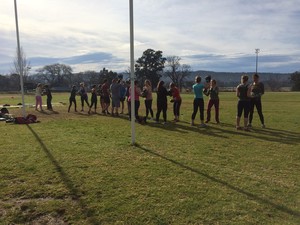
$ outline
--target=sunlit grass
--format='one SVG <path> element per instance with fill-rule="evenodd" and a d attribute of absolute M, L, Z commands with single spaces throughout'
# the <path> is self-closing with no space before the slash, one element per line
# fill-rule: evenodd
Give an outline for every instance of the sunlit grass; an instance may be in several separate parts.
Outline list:
<path fill-rule="evenodd" d="M 234 93 L 221 93 L 220 126 L 212 122 L 206 129 L 189 126 L 192 109 L 192 95 L 183 95 L 181 122 L 176 124 L 169 122 L 166 126 L 149 121 L 147 125 L 136 124 L 136 146 L 131 145 L 130 121 L 124 116 L 119 118 L 94 114 L 67 112 L 67 104 L 54 104 L 54 112 L 37 112 L 32 108 L 26 108 L 26 112 L 36 114 L 40 123 L 25 125 L 14 125 L 0 122 L 2 145 L 0 152 L 0 224 L 148 224 L 300 224 L 299 152 L 300 136 L 299 122 L 300 118 L 300 93 L 266 93 L 262 100 L 267 129 L 261 129 L 258 114 L 254 115 L 253 128 L 252 132 L 236 131 L 234 127 L 237 100 Z M 19 95 L 1 95 L 0 104 L 16 104 L 22 100 Z M 68 103 L 68 94 L 54 94 L 53 103 Z M 34 104 L 34 96 L 26 96 L 25 103 Z M 21 115 L 21 109 L 8 109 L 16 116 Z M 173 120 L 171 104 L 169 104 L 168 120 Z M 144 115 L 143 102 L 141 112 Z"/>

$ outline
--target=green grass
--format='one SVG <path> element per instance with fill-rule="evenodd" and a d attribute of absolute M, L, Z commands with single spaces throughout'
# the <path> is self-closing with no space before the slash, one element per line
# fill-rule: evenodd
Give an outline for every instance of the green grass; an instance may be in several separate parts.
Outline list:
<path fill-rule="evenodd" d="M 15 125 L 1 122 L 0 177 L 0 224 L 300 224 L 300 218 L 300 125 L 300 93 L 266 93 L 263 99 L 263 109 L 267 128 L 261 130 L 257 112 L 254 116 L 252 132 L 236 131 L 234 127 L 237 101 L 234 93 L 221 93 L 220 125 L 212 123 L 206 129 L 189 126 L 192 109 L 192 95 L 183 95 L 182 115 L 180 123 L 156 124 L 151 121 L 145 126 L 136 124 L 136 146 L 131 145 L 130 123 L 126 117 L 119 118 L 85 113 L 67 113 L 67 105 L 54 106 L 55 112 L 40 113 L 31 108 L 26 108 L 27 113 L 36 114 L 40 123 L 25 125 Z M 16 104 L 21 101 L 20 96 L 1 94 L 0 103 Z M 53 102 L 68 102 L 68 94 L 54 94 Z M 34 96 L 26 96 L 25 102 L 34 104 Z M 20 115 L 21 109 L 10 109 L 11 114 Z M 173 119 L 171 105 L 169 104 L 168 120 Z M 145 112 L 142 103 L 141 115 Z"/>

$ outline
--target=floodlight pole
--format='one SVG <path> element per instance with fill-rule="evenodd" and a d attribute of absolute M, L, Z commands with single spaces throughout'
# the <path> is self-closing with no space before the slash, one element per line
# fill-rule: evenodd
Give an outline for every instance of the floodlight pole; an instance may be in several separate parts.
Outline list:
<path fill-rule="evenodd" d="M 260 49 L 255 49 L 256 57 L 256 72 L 257 74 L 258 66 L 258 54 L 260 51 Z"/>
<path fill-rule="evenodd" d="M 17 5 L 17 1 L 15 0 L 14 1 L 15 15 L 16 27 L 17 45 L 18 59 L 18 63 L 20 74 L 20 82 L 22 98 L 22 113 L 23 117 L 26 117 L 25 106 L 24 95 L 23 78 L 23 69 L 21 53 L 20 42 L 19 34 L 18 21 Z"/>
<path fill-rule="evenodd" d="M 133 10 L 133 0 L 129 0 L 130 16 L 130 68 L 131 72 L 130 77 L 131 83 L 130 81 L 131 91 L 131 135 L 131 144 L 134 145 L 135 143 L 135 94 L 134 75 L 134 29 Z"/>

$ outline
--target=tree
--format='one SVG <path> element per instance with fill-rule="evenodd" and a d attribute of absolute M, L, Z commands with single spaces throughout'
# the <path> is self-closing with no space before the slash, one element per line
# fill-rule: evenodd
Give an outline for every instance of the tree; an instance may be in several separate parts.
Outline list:
<path fill-rule="evenodd" d="M 186 77 L 190 75 L 191 71 L 191 67 L 189 65 L 185 64 L 181 65 L 180 62 L 181 58 L 177 56 L 168 56 L 166 60 L 167 61 L 167 65 L 166 66 L 167 70 L 165 72 L 165 76 L 169 77 L 180 89 L 181 90 L 183 86 L 183 83 Z"/>
<path fill-rule="evenodd" d="M 291 75 L 290 79 L 293 84 L 292 89 L 292 91 L 299 91 L 300 89 L 300 72 L 298 71 L 297 71 L 292 74 Z"/>
<path fill-rule="evenodd" d="M 20 75 L 21 74 L 21 70 L 22 68 L 23 76 L 23 81 L 26 82 L 29 74 L 29 72 L 31 68 L 30 63 L 27 59 L 22 47 L 20 49 L 20 66 L 19 64 L 19 60 L 18 49 L 16 50 L 16 54 L 13 63 L 13 67 L 11 73 L 12 74 L 16 74 Z"/>
<path fill-rule="evenodd" d="M 63 64 L 55 63 L 57 64 L 47 65 L 42 68 L 37 70 L 39 75 L 43 75 L 44 79 L 48 82 L 49 85 L 56 86 L 62 86 L 67 85 L 70 81 L 70 77 L 72 77 L 72 69 L 70 66 Z"/>
<path fill-rule="evenodd" d="M 118 74 L 117 73 L 110 70 L 109 72 L 106 68 L 103 68 L 100 72 L 100 83 L 102 84 L 105 78 L 106 79 L 107 79 L 109 83 L 111 83 L 113 79 L 118 77 Z"/>
<path fill-rule="evenodd" d="M 142 56 L 136 61 L 135 68 L 135 72 L 137 80 L 141 83 L 142 83 L 147 79 L 151 80 L 152 86 L 153 87 L 155 87 L 159 81 L 162 75 L 161 74 L 164 68 L 164 64 L 166 60 L 166 58 L 162 57 L 162 51 L 156 51 L 152 49 L 146 49 L 148 50 L 144 51 Z"/>

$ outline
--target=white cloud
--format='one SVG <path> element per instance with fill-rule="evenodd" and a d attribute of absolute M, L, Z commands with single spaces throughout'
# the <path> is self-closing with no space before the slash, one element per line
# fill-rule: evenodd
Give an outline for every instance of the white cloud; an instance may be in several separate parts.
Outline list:
<path fill-rule="evenodd" d="M 135 43 L 135 54 L 136 58 L 140 57 L 143 51 L 149 48 L 157 50 L 162 50 L 165 55 L 177 55 L 182 57 L 183 63 L 191 64 L 194 69 L 200 67 L 209 70 L 221 70 L 232 71 L 242 69 L 243 65 L 234 64 L 235 68 L 229 68 L 233 65 L 226 59 L 230 58 L 237 62 L 244 56 L 255 57 L 254 52 L 255 47 L 261 49 L 260 55 L 280 55 L 288 57 L 292 55 L 298 59 L 300 54 L 300 33 L 298 26 L 300 19 L 300 7 L 299 0 L 282 1 L 278 0 L 251 1 L 237 0 L 230 0 L 226 1 L 218 0 L 211 1 L 187 0 L 135 0 L 134 5 Z M 108 64 L 113 67 L 108 69 L 126 70 L 129 65 L 129 2 L 125 0 L 91 0 L 87 1 L 79 0 L 28 0 L 18 1 L 19 21 L 21 44 L 28 58 L 32 58 L 40 56 L 51 58 L 67 58 L 80 55 L 88 55 L 92 53 L 105 52 L 114 56 Z M 16 45 L 13 1 L 9 0 L 1 0 L 0 13 L 0 50 L 2 54 L 0 64 L 9 62 L 15 53 Z M 261 69 L 266 71 L 279 70 L 276 62 L 269 62 L 266 67 Z M 292 72 L 299 69 L 295 63 L 291 61 L 291 67 L 284 65 L 285 72 Z M 212 55 L 202 63 L 203 58 L 196 60 L 191 60 L 193 55 L 204 55 Z M 84 65 L 73 65 L 77 68 L 83 68 Z M 99 68 L 109 67 L 105 65 L 98 65 Z M 225 55 L 222 59 L 218 58 L 219 55 Z M 90 64 L 94 69 L 98 66 Z M 0 71 L 6 73 L 4 67 Z M 217 67 L 215 61 L 219 62 Z M 84 67 L 88 68 L 88 63 Z"/>

